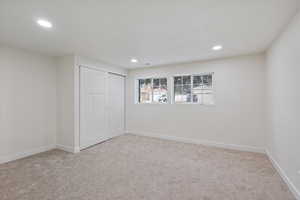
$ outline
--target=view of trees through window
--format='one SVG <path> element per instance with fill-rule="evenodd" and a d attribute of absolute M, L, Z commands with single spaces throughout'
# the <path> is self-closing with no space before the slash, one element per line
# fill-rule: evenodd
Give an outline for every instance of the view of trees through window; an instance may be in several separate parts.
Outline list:
<path fill-rule="evenodd" d="M 139 79 L 139 103 L 167 103 L 168 101 L 168 95 L 167 82 L 167 78 L 150 78 L 146 79 Z"/>
<path fill-rule="evenodd" d="M 209 105 L 214 103 L 213 93 L 212 86 L 212 74 L 206 74 L 202 75 L 196 75 L 178 76 L 174 77 L 174 99 L 175 103 L 195 103 Z"/>

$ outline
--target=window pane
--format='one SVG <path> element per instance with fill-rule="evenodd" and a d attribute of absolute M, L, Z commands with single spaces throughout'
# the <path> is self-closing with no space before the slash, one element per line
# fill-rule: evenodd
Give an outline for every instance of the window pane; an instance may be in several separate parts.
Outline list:
<path fill-rule="evenodd" d="M 153 79 L 153 88 L 159 88 L 159 80 L 161 79 Z"/>
<path fill-rule="evenodd" d="M 191 102 L 191 85 L 184 85 L 183 87 L 183 91 L 184 101 L 187 102 Z"/>
<path fill-rule="evenodd" d="M 176 86 L 175 85 L 174 90 L 175 95 L 181 95 L 182 93 L 182 87 L 184 86 Z"/>
<path fill-rule="evenodd" d="M 187 85 L 185 84 L 191 84 L 191 76 L 183 76 L 183 84 Z"/>
<path fill-rule="evenodd" d="M 145 82 L 144 79 L 140 79 L 139 82 L 138 96 L 140 98 L 138 99 L 140 103 L 141 101 L 141 88 L 144 87 Z"/>
<path fill-rule="evenodd" d="M 167 85 L 162 85 L 161 88 L 165 90 L 169 90 L 168 89 Z"/>
<path fill-rule="evenodd" d="M 161 87 L 167 88 L 167 78 L 162 78 L 161 77 L 160 82 Z"/>
<path fill-rule="evenodd" d="M 203 78 L 203 88 L 211 88 L 212 86 L 212 75 L 211 74 L 209 75 L 204 75 Z"/>
<path fill-rule="evenodd" d="M 145 84 L 145 80 L 144 79 L 140 79 L 139 82 L 139 86 L 144 85 Z"/>
<path fill-rule="evenodd" d="M 193 103 L 203 104 L 202 103 L 202 95 L 200 94 L 193 94 Z"/>
<path fill-rule="evenodd" d="M 155 87 L 153 89 L 153 102 L 156 103 L 166 103 L 168 102 L 167 89 L 167 80 L 166 78 L 163 78 L 159 79 L 155 79 L 153 80 L 158 80 L 158 86 L 157 88 L 155 84 Z"/>
<path fill-rule="evenodd" d="M 191 102 L 191 85 L 185 85 L 181 86 L 179 85 L 178 87 L 178 85 L 174 87 L 174 95 L 175 95 L 174 99 L 176 103 L 182 103 Z"/>
<path fill-rule="evenodd" d="M 202 84 L 202 76 L 198 75 L 197 76 L 193 76 L 193 88 L 200 88 Z"/>
<path fill-rule="evenodd" d="M 151 78 L 147 79 L 145 79 L 145 83 L 146 85 L 150 85 L 151 87 Z"/>
<path fill-rule="evenodd" d="M 153 92 L 153 102 L 156 103 L 167 103 L 167 90 L 160 88 L 156 89 L 154 89 Z"/>
<path fill-rule="evenodd" d="M 202 104 L 202 94 L 203 90 L 202 89 L 198 87 L 199 88 L 194 88 L 192 94 L 193 92 L 193 103 L 197 103 Z"/>
<path fill-rule="evenodd" d="M 140 80 L 139 81 L 139 102 L 142 103 L 151 103 L 152 101 L 152 92 L 151 83 L 151 79 L 142 79 Z"/>
<path fill-rule="evenodd" d="M 175 85 L 174 90 L 174 98 L 175 102 L 182 102 L 182 92 L 183 86 L 179 85 L 180 86 Z"/>
<path fill-rule="evenodd" d="M 182 83 L 182 77 L 180 76 L 178 77 L 174 77 L 174 85 L 181 85 Z"/>

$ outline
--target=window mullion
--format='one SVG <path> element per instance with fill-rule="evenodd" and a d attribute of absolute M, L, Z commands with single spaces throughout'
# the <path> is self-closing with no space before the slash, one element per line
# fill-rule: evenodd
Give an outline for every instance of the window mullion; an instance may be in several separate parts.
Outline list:
<path fill-rule="evenodd" d="M 151 103 L 153 103 L 153 95 L 154 97 L 153 88 L 153 78 L 151 78 Z"/>
<path fill-rule="evenodd" d="M 202 74 L 201 79 L 201 105 L 205 104 L 203 103 L 204 101 L 204 95 L 203 92 L 204 94 L 203 86 L 204 88 L 204 83 L 203 82 L 204 78 Z"/>
<path fill-rule="evenodd" d="M 193 91 L 194 93 L 193 88 L 193 80 L 194 76 L 192 74 L 191 76 L 191 103 L 195 103 L 193 101 Z"/>
<path fill-rule="evenodd" d="M 158 85 L 159 96 L 161 97 L 161 78 L 159 78 Z M 159 103 L 160 103 L 160 102 L 159 101 Z"/>

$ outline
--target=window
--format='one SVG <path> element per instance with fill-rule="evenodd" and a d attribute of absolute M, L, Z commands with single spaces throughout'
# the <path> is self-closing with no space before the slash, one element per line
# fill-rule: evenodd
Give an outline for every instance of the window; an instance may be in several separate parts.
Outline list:
<path fill-rule="evenodd" d="M 205 74 L 201 75 L 197 75 L 175 76 L 174 79 L 174 102 L 177 103 L 194 103 L 208 105 L 214 104 L 213 92 L 212 85 L 212 74 Z"/>
<path fill-rule="evenodd" d="M 139 97 L 138 100 L 139 103 L 167 103 L 168 101 L 168 95 L 167 82 L 167 78 L 148 78 L 146 79 L 139 79 L 138 82 L 139 89 L 138 94 Z"/>

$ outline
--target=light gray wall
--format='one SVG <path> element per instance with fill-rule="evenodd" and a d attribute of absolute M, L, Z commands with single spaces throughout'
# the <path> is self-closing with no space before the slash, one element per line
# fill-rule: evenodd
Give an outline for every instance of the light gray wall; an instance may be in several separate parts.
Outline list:
<path fill-rule="evenodd" d="M 286 175 L 298 190 L 298 196 L 300 200 L 300 143 L 300 81 L 299 77 L 300 73 L 300 14 L 298 14 L 282 35 L 281 35 L 268 52 L 267 57 L 267 84 L 268 98 L 267 98 L 269 126 L 268 143 L 267 147 L 270 154 L 282 169 Z"/>
<path fill-rule="evenodd" d="M 265 59 L 264 55 L 254 55 L 252 56 L 244 56 L 213 61 L 174 65 L 152 68 L 147 68 L 132 70 L 129 71 L 126 85 L 127 89 L 126 106 L 126 124 L 127 132 L 132 133 L 178 137 L 194 140 L 211 141 L 221 143 L 248 146 L 261 149 L 265 147 Z M 178 74 L 195 74 L 205 72 L 214 72 L 213 83 L 215 91 L 215 106 L 193 105 L 176 105 L 172 104 L 162 105 L 135 104 L 135 80 L 140 77 L 169 77 L 169 84 L 173 75 Z"/>
<path fill-rule="evenodd" d="M 63 57 L 58 57 L 57 60 L 57 75 L 56 73 L 57 79 L 57 143 L 58 147 L 68 151 L 74 152 L 74 91 L 74 74 L 75 60 L 74 56 L 65 56 Z"/>
<path fill-rule="evenodd" d="M 23 50 L 4 47 L 0 47 L 0 162 L 6 161 L 46 150 L 55 146 L 56 120 L 56 71 L 55 60 L 50 57 L 40 55 Z"/>

